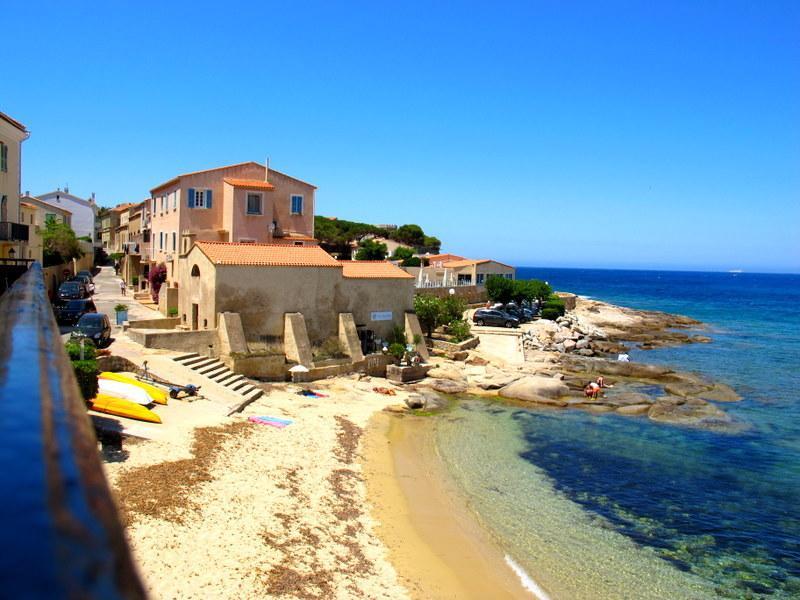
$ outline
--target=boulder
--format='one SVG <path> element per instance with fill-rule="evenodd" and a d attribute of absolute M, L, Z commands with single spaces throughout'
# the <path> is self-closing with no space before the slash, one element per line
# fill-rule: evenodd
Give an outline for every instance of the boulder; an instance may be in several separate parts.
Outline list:
<path fill-rule="evenodd" d="M 588 348 L 589 344 L 589 340 L 585 338 L 582 338 L 577 341 L 575 345 L 576 349 L 581 349 Z"/>
<path fill-rule="evenodd" d="M 731 387 L 726 384 L 720 383 L 716 383 L 712 389 L 701 393 L 697 396 L 706 400 L 711 400 L 721 402 L 734 402 L 739 401 L 742 399 L 740 395 L 735 392 Z"/>
<path fill-rule="evenodd" d="M 621 406 L 638 405 L 645 404 L 649 406 L 655 402 L 653 398 L 644 394 L 635 392 L 625 392 L 609 395 L 603 399 L 603 402 L 610 405 L 621 407 Z"/>
<path fill-rule="evenodd" d="M 732 423 L 732 419 L 723 411 L 713 404 L 698 398 L 692 398 L 686 399 L 673 396 L 659 397 L 648 411 L 648 417 L 652 420 L 660 422 L 681 425 L 701 427 L 729 427 Z"/>
<path fill-rule="evenodd" d="M 565 406 L 566 402 L 560 398 L 569 394 L 569 389 L 561 380 L 550 377 L 540 376 L 526 376 L 500 389 L 499 394 L 501 397 L 545 404 L 552 404 L 560 406 Z"/>
<path fill-rule="evenodd" d="M 648 413 L 651 407 L 651 404 L 632 404 L 618 407 L 615 411 L 619 414 L 630 416 L 637 416 L 642 415 Z"/>
<path fill-rule="evenodd" d="M 425 399 L 421 395 L 417 394 L 411 394 L 405 399 L 405 403 L 408 408 L 413 409 L 420 409 L 425 407 Z"/>
<path fill-rule="evenodd" d="M 564 350 L 567 352 L 571 351 L 576 348 L 576 342 L 571 339 L 568 339 L 563 342 Z"/>
<path fill-rule="evenodd" d="M 476 366 L 486 366 L 489 362 L 488 360 L 478 355 L 472 354 L 465 360 L 466 364 Z"/>
<path fill-rule="evenodd" d="M 455 381 L 463 381 L 464 375 L 460 369 L 453 368 L 446 366 L 438 366 L 428 371 L 428 376 L 433 378 L 442 379 L 447 379 Z"/>
<path fill-rule="evenodd" d="M 485 390 L 495 390 L 500 389 L 509 385 L 520 378 L 520 375 L 515 375 L 503 373 L 499 373 L 499 374 L 477 377 L 471 382 L 475 386 Z"/>
<path fill-rule="evenodd" d="M 594 355 L 594 351 L 588 348 L 582 348 L 576 351 L 576 353 L 580 355 L 590 357 Z"/>
<path fill-rule="evenodd" d="M 469 355 L 470 354 L 466 351 L 458 351 L 451 354 L 451 356 L 452 360 L 457 361 L 466 361 Z"/>
<path fill-rule="evenodd" d="M 448 379 L 433 379 L 426 383 L 434 390 L 446 394 L 451 394 L 464 393 L 467 389 L 467 385 L 460 381 L 456 381 Z"/>

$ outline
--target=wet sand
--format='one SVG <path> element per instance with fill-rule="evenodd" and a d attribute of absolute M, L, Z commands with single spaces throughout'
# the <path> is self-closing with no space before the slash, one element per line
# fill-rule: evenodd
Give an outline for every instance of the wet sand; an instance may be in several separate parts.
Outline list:
<path fill-rule="evenodd" d="M 400 418 L 378 413 L 371 419 L 364 441 L 364 469 L 368 499 L 377 524 L 376 531 L 389 550 L 390 560 L 401 582 L 414 598 L 474 598 L 478 599 L 531 598 L 536 596 L 524 589 L 518 578 L 507 564 L 500 548 L 480 525 L 464 501 L 452 487 L 437 455 L 434 439 L 435 419 L 408 416 Z"/>

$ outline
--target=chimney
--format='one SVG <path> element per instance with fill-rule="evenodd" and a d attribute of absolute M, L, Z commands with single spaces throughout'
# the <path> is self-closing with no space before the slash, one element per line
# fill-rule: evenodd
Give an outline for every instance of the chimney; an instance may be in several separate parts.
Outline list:
<path fill-rule="evenodd" d="M 64 192 L 68 194 L 69 192 L 68 183 L 64 188 Z"/>
<path fill-rule="evenodd" d="M 30 193 L 29 190 L 26 190 L 25 195 L 26 196 L 30 197 Z"/>
<path fill-rule="evenodd" d="M 265 182 L 267 182 L 268 184 L 269 172 L 269 158 L 268 156 L 266 160 L 265 175 Z"/>
<path fill-rule="evenodd" d="M 95 203 L 95 194 L 96 193 L 92 192 L 90 202 Z"/>

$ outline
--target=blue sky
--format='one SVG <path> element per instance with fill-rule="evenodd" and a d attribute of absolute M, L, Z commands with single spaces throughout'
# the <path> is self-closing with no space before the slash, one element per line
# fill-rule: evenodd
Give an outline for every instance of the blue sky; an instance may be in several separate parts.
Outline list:
<path fill-rule="evenodd" d="M 71 191 L 108 205 L 143 199 L 153 185 L 184 172 L 270 156 L 273 167 L 318 184 L 317 213 L 377 223 L 415 222 L 444 241 L 446 250 L 476 257 L 492 257 L 519 265 L 779 271 L 800 272 L 800 2 L 568 2 L 477 3 L 61 2 L 8 2 L 3 9 L 6 55 L 0 78 L 0 109 L 28 125 L 32 137 L 24 144 L 23 187 L 37 194 L 68 183 Z"/>

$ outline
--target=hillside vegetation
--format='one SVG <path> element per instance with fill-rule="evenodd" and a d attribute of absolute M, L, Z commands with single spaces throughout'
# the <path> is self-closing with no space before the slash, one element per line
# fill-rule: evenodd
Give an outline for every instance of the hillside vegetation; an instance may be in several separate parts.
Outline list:
<path fill-rule="evenodd" d="M 315 216 L 315 237 L 319 240 L 321 247 L 330 253 L 337 254 L 340 258 L 347 259 L 351 258 L 352 246 L 372 237 L 378 237 L 392 240 L 412 247 L 419 253 L 431 252 L 438 253 L 442 243 L 438 238 L 426 235 L 422 228 L 415 224 L 402 225 L 395 230 L 387 230 L 370 224 L 338 219 L 332 219 L 322 216 Z"/>

